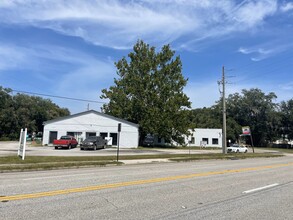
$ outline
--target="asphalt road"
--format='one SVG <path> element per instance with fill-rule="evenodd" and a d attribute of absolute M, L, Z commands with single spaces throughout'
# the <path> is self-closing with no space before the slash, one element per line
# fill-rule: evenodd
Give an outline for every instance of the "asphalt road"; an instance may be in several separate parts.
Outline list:
<path fill-rule="evenodd" d="M 133 165 L 78 169 L 15 173 L 5 173 L 0 175 L 0 207 L 1 219 L 128 219 L 258 219 L 292 219 L 293 213 L 293 157 L 286 157 L 222 161 L 218 160 L 181 163 L 164 163 L 141 165 Z"/>

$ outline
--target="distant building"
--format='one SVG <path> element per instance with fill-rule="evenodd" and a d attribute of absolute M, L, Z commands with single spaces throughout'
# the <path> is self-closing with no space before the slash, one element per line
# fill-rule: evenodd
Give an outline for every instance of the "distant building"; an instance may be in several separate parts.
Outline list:
<path fill-rule="evenodd" d="M 186 144 L 187 142 L 189 146 L 193 146 L 210 147 L 215 147 L 222 148 L 222 129 L 211 129 L 197 128 L 193 130 L 192 130 L 190 136 L 186 138 Z"/>
<path fill-rule="evenodd" d="M 213 129 L 195 128 L 197 129 L 190 130 L 191 135 L 187 137 L 186 135 L 185 140 L 185 145 L 187 146 L 196 147 L 213 147 L 222 148 L 222 129 Z M 164 139 L 159 137 L 155 135 L 154 137 L 153 135 L 153 144 L 151 145 L 159 146 L 170 145 L 170 143 L 166 143 Z M 172 145 L 177 145 L 177 143 L 172 141 Z"/>
<path fill-rule="evenodd" d="M 117 146 L 118 142 L 118 124 L 121 123 L 121 129 L 119 142 L 119 146 L 123 148 L 137 148 L 139 141 L 139 125 L 102 113 L 92 110 L 75 114 L 44 122 L 43 140 L 42 143 L 44 145 L 51 145 L 54 139 L 59 139 L 61 136 L 68 135 L 74 136 L 78 141 L 79 143 L 86 138 L 90 136 L 102 136 L 108 140 L 108 145 Z"/>

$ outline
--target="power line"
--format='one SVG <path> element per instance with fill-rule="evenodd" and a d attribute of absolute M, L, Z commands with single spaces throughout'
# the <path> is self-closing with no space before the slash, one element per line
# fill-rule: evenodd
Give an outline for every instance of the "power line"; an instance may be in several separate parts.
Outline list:
<path fill-rule="evenodd" d="M 61 96 L 51 95 L 39 93 L 25 91 L 21 91 L 12 89 L 13 92 L 15 92 L 29 94 L 40 96 L 43 96 L 57 98 L 70 100 L 79 101 L 87 102 L 96 103 L 101 103 L 105 104 L 107 102 L 105 102 L 90 100 L 76 98 Z"/>

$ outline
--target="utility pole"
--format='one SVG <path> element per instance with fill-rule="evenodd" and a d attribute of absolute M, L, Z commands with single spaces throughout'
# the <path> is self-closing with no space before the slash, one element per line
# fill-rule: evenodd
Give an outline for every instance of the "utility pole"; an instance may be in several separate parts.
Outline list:
<path fill-rule="evenodd" d="M 223 154 L 225 154 L 227 153 L 227 149 L 226 134 L 226 108 L 225 91 L 225 86 L 226 82 L 225 75 L 225 70 L 223 65 L 222 70 L 222 82 L 221 80 L 222 86 L 222 90 L 223 88 L 222 95 L 223 112 L 223 117 L 222 134 L 222 150 Z"/>

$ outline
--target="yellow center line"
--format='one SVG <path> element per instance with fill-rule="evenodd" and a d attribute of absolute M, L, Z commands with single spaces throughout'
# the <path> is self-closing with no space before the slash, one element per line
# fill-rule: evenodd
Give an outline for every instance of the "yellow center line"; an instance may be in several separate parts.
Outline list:
<path fill-rule="evenodd" d="M 215 175 L 244 172 L 250 171 L 254 171 L 268 169 L 284 167 L 291 166 L 293 165 L 293 163 L 288 163 L 284 164 L 279 164 L 247 168 L 243 168 L 231 170 L 216 171 L 212 171 L 200 173 L 190 174 L 175 176 L 166 177 L 150 179 L 130 181 L 128 182 L 124 182 L 98 185 L 85 187 L 60 190 L 56 190 L 52 191 L 35 193 L 6 196 L 0 197 L 0 201 L 2 202 L 6 201 L 19 200 L 37 198 L 44 197 L 53 196 L 83 192 L 99 190 L 106 189 L 123 187 L 130 186 L 162 182 L 177 180 L 182 179 L 188 179 L 198 177 L 210 176 Z"/>

